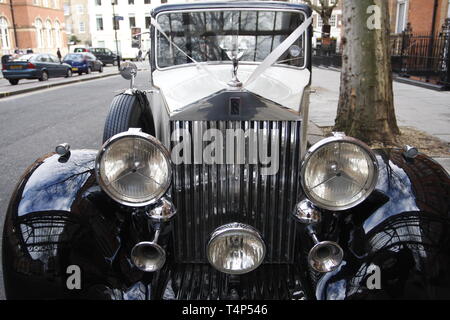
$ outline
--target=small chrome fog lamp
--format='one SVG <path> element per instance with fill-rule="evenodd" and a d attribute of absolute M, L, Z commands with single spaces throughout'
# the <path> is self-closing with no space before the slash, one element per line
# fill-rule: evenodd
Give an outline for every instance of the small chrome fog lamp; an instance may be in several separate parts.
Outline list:
<path fill-rule="evenodd" d="M 257 230 L 247 225 L 239 223 L 231 223 L 217 228 L 213 233 L 207 247 L 207 257 L 211 265 L 221 272 L 229 274 L 245 274 L 255 269 L 261 264 L 265 257 L 266 249 L 263 239 Z"/>

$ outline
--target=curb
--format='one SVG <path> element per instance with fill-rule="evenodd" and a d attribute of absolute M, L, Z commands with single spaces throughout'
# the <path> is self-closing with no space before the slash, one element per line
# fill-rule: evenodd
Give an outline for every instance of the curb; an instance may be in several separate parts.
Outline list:
<path fill-rule="evenodd" d="M 3 98 L 30 92 L 56 87 L 79 82 L 83 82 L 93 80 L 104 78 L 112 76 L 119 75 L 119 71 L 114 72 L 90 77 L 70 80 L 69 81 L 57 82 L 34 87 L 30 88 L 22 89 L 14 91 L 8 92 L 0 92 L 0 98 Z"/>

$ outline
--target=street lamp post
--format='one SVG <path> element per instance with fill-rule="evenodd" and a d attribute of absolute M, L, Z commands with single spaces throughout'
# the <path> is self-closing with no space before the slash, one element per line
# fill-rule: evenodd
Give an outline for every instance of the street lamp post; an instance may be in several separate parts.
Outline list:
<path fill-rule="evenodd" d="M 117 63 L 118 68 L 120 71 L 120 60 L 118 44 L 117 33 L 116 22 L 117 24 L 119 23 L 115 13 L 115 8 L 116 0 L 112 0 L 111 5 L 112 3 L 113 15 L 113 26 L 115 34 L 116 51 Z"/>

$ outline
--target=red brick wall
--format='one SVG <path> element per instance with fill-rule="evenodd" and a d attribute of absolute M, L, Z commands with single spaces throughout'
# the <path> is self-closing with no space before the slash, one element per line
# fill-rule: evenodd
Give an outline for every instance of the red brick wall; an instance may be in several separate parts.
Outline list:
<path fill-rule="evenodd" d="M 429 35 L 432 31 L 435 0 L 408 0 L 408 21 L 411 25 L 413 33 Z M 436 17 L 435 32 L 438 33 L 441 29 L 447 17 L 448 5 L 448 0 L 438 0 L 438 4 Z M 395 32 L 397 17 L 397 0 L 389 0 L 390 4 L 391 28 L 391 32 Z"/>
<path fill-rule="evenodd" d="M 409 0 L 408 20 L 414 33 L 425 34 L 430 34 L 431 30 L 432 30 L 434 6 L 435 2 L 434 0 Z"/>
<path fill-rule="evenodd" d="M 4 2 L 0 3 L 0 17 L 5 17 L 8 23 L 8 25 L 10 29 L 10 47 L 13 49 L 15 46 L 12 17 L 10 7 L 10 0 L 5 0 Z M 0 50 L 2 49 L 1 47 Z"/>
<path fill-rule="evenodd" d="M 23 49 L 31 48 L 36 52 L 42 51 L 42 49 L 37 48 L 37 41 L 36 32 L 34 24 L 37 18 L 40 18 L 44 26 L 47 20 L 51 20 L 52 27 L 54 27 L 55 21 L 58 21 L 60 25 L 61 43 L 61 49 L 65 49 L 67 40 L 64 28 L 64 17 L 63 4 L 62 0 L 59 0 L 59 5 L 57 9 L 38 6 L 34 5 L 32 0 L 14 0 L 13 6 L 18 42 L 16 47 Z M 56 45 L 53 33 L 53 38 L 54 48 L 46 48 L 45 52 L 51 50 L 54 54 L 56 51 Z M 47 1 L 52 5 L 52 0 Z"/>

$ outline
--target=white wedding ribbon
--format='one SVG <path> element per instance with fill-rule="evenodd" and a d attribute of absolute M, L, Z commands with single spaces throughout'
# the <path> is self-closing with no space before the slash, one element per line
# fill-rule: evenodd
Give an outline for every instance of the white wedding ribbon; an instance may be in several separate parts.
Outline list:
<path fill-rule="evenodd" d="M 280 57 L 288 50 L 301 35 L 305 32 L 312 22 L 312 17 L 309 17 L 296 29 L 279 45 L 265 58 L 253 72 L 247 80 L 244 85 L 244 87 L 248 86 L 262 74 L 270 67 L 277 62 Z"/>
<path fill-rule="evenodd" d="M 195 65 L 203 70 L 210 76 L 219 83 L 224 86 L 227 86 L 226 83 L 217 78 L 214 74 L 203 65 L 199 62 L 197 61 L 185 52 L 170 39 L 170 38 L 164 31 L 157 21 L 152 16 L 151 18 L 151 24 L 166 38 L 168 42 L 184 55 L 194 63 Z"/>

